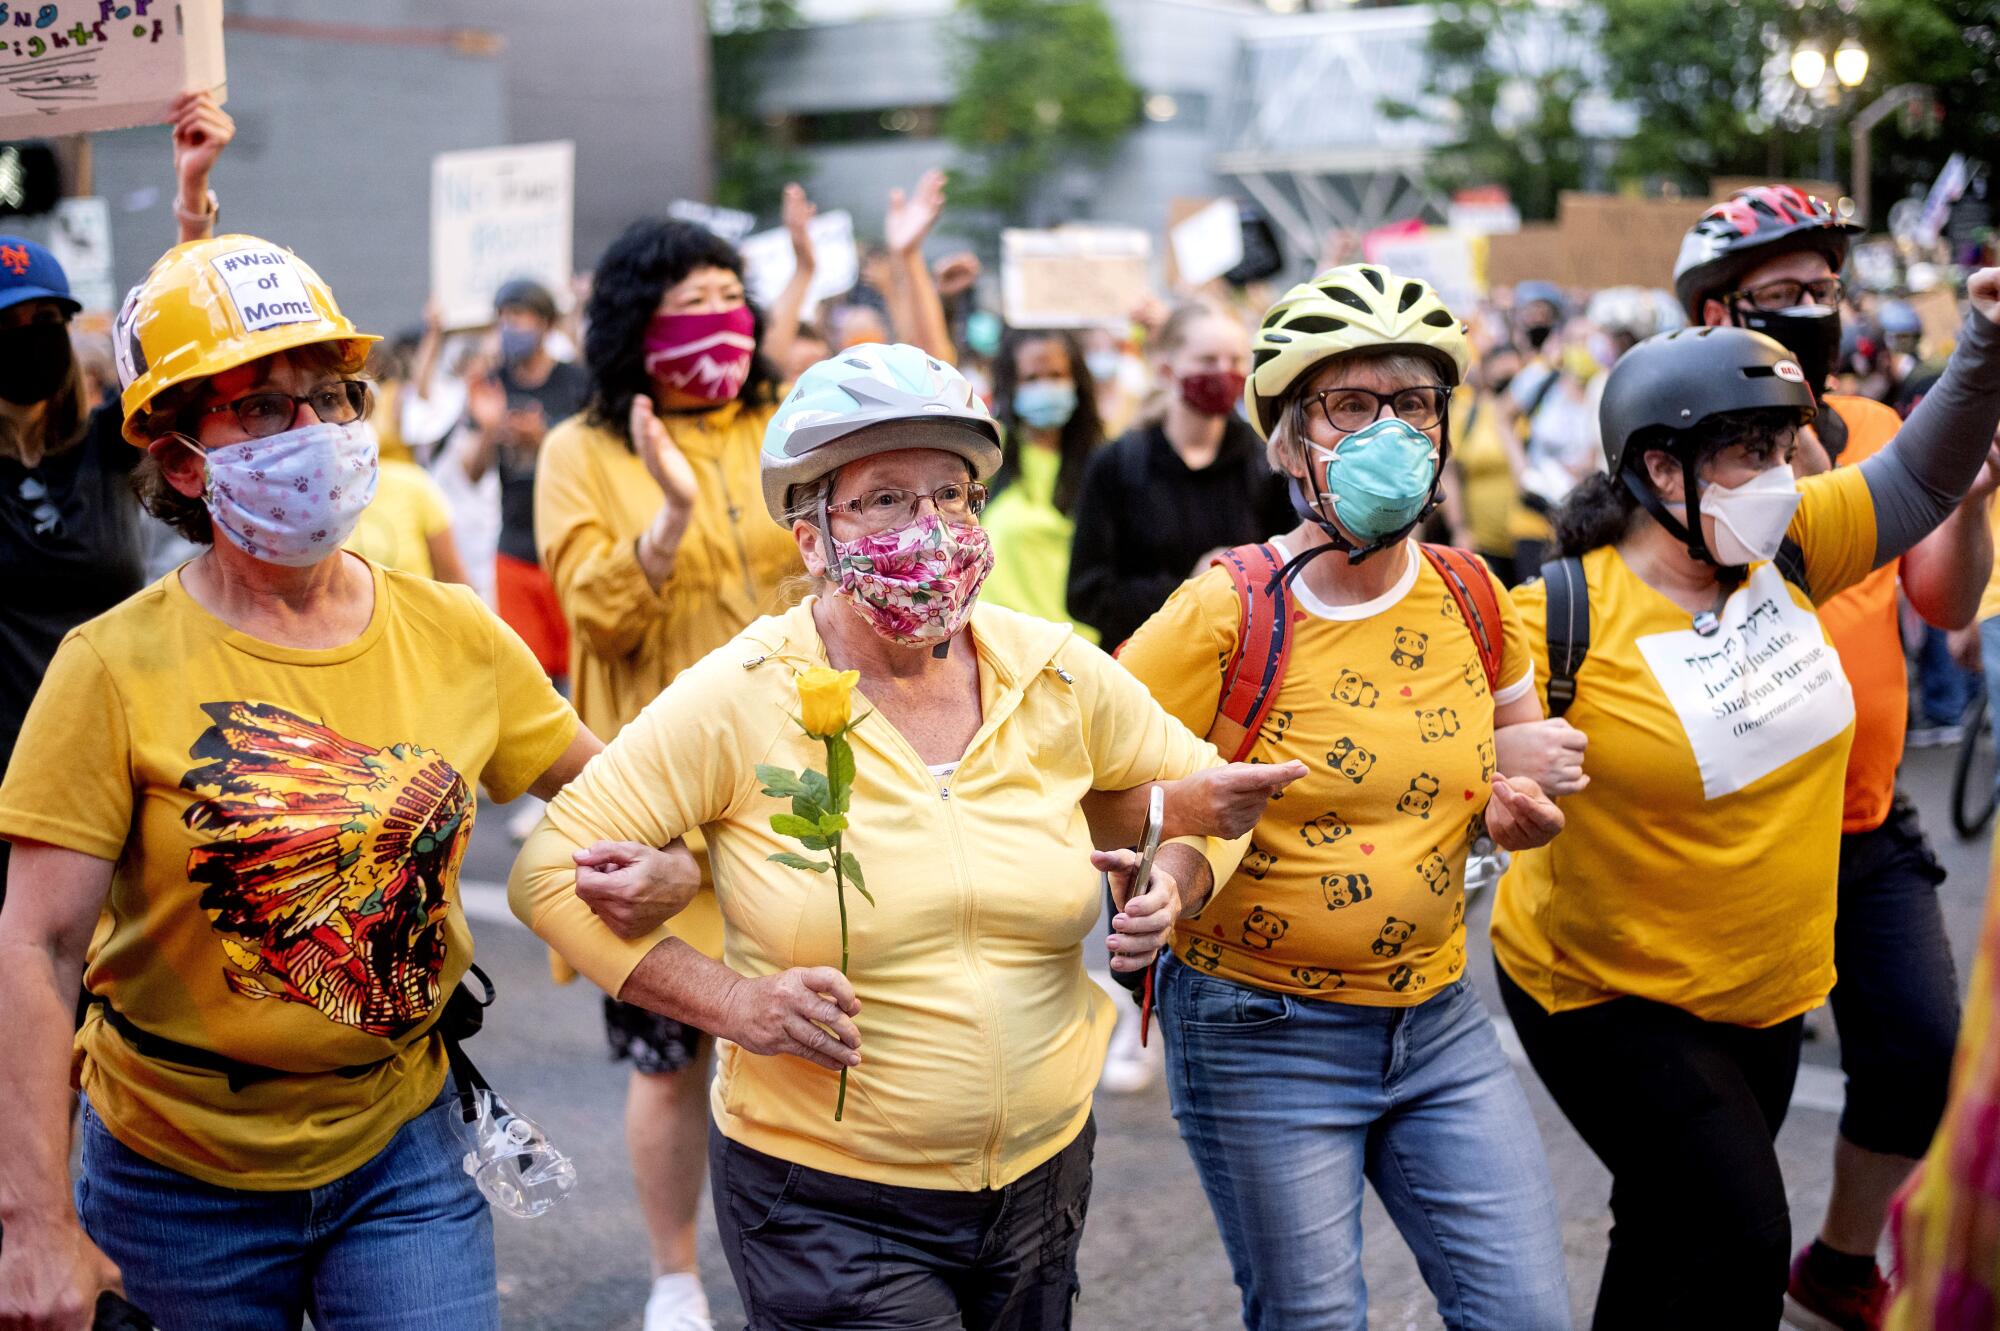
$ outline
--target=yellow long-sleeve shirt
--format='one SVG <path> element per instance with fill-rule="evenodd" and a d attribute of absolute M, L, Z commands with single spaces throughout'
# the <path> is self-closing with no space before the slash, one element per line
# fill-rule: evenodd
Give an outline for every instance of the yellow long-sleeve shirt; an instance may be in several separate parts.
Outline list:
<path fill-rule="evenodd" d="M 541 560 L 552 576 L 571 636 L 572 702 L 585 725 L 608 742 L 683 670 L 736 635 L 758 616 L 781 608 L 785 581 L 804 572 L 793 538 L 769 519 L 761 500 L 758 453 L 771 408 L 746 409 L 733 402 L 707 413 L 662 416 L 702 485 L 670 577 L 655 591 L 637 560 L 636 541 L 658 513 L 664 496 L 642 460 L 621 437 L 578 415 L 555 427 L 544 441 L 535 484 L 535 524 Z M 712 957 L 721 955 L 722 919 L 706 889 L 676 921 L 673 932 Z M 558 979 L 573 978 L 558 965 Z"/>
<path fill-rule="evenodd" d="M 757 1056 L 725 1042 L 711 1099 L 716 1124 L 730 1140 L 815 1169 L 892 1185 L 968 1190 L 1005 1186 L 1061 1151 L 1084 1126 L 1114 1011 L 1082 966 L 1082 947 L 1094 943 L 1102 893 L 1079 800 L 1092 788 L 1121 789 L 1218 765 L 1215 750 L 1172 719 L 1126 671 L 1064 626 L 981 605 L 972 620 L 984 720 L 953 775 L 941 782 L 886 718 L 868 715 L 850 735 L 857 766 L 845 843 L 863 868 L 875 905 L 850 893 L 851 977 L 859 998 L 864 1063 L 852 1074 L 844 1122 L 832 1123 L 837 1074 L 787 1056 Z M 824 749 L 795 726 L 797 673 L 826 661 L 809 600 L 780 617 L 766 618 L 680 676 L 556 800 L 520 855 L 509 885 L 514 912 L 592 980 L 614 995 L 664 934 L 621 940 L 574 894 L 573 850 L 605 838 L 659 845 L 698 826 L 704 831 L 726 930 L 725 962 L 747 976 L 839 961 L 839 926 L 833 880 L 768 862 L 769 854 L 800 848 L 768 825 L 787 805 L 762 793 L 756 765 L 824 769 Z M 1244 841 L 1201 843 L 1219 883 L 1227 881 L 1243 851 Z"/>

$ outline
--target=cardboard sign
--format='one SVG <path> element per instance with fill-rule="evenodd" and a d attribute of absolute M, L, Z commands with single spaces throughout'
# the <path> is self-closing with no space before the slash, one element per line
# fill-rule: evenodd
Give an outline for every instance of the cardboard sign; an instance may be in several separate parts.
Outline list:
<path fill-rule="evenodd" d="M 815 262 L 814 276 L 804 306 L 808 312 L 820 302 L 840 296 L 853 288 L 859 279 L 859 255 L 851 215 L 841 210 L 815 216 L 809 227 Z M 747 287 L 752 300 L 768 311 L 790 281 L 797 265 L 789 232 L 780 226 L 742 239 L 738 247 L 744 261 Z"/>
<path fill-rule="evenodd" d="M 1072 329 L 1103 326 L 1121 328 L 1128 324 L 1133 312 L 1151 296 L 1151 238 L 1142 230 L 1118 227 L 1074 226 L 1042 231 L 1009 229 L 1002 232 L 1002 288 L 1004 317 L 1016 328 Z"/>
<path fill-rule="evenodd" d="M 1720 614 L 1721 630 L 1707 637 L 1689 629 L 1640 637 L 1636 644 L 1678 715 L 1696 759 L 1707 800 L 1736 792 L 1840 735 L 1855 719 L 1853 693 L 1836 652 L 1827 642 L 1815 615 L 1797 604 L 1774 564 L 1758 565 L 1742 587 L 1728 597 Z"/>
<path fill-rule="evenodd" d="M 42 138 L 165 122 L 171 102 L 182 92 L 208 89 L 222 102 L 227 95 L 222 38 L 222 0 L 36 0 L 0 4 L 0 140 Z"/>
<path fill-rule="evenodd" d="M 1917 314 L 1922 327 L 1922 344 L 1929 355 L 1936 356 L 1947 354 L 1955 345 L 1962 319 L 1958 304 L 1951 291 L 1943 286 L 1910 295 L 1907 302 Z"/>
<path fill-rule="evenodd" d="M 1228 273 L 1243 261 L 1242 215 L 1235 199 L 1224 198 L 1207 205 L 1172 227 L 1168 235 L 1179 282 L 1190 287 L 1199 287 Z"/>
<path fill-rule="evenodd" d="M 674 219 L 686 221 L 705 227 L 729 243 L 738 244 L 753 230 L 756 219 L 752 213 L 685 199 L 675 201 L 668 206 L 668 215 Z"/>
<path fill-rule="evenodd" d="M 547 287 L 560 303 L 567 301 L 572 276 L 574 145 L 567 141 L 439 154 L 432 159 L 431 294 L 439 303 L 447 326 L 466 327 L 492 322 L 494 293 L 505 281 L 528 277 Z"/>

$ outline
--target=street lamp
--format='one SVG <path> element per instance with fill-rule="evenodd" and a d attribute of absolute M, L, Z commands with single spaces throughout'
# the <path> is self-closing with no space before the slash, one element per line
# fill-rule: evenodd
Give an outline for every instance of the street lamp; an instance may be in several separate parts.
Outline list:
<path fill-rule="evenodd" d="M 1869 53 L 1854 40 L 1850 38 L 1837 49 L 1833 58 L 1833 65 L 1837 79 L 1844 88 L 1853 89 L 1865 81 L 1870 63 Z"/>
<path fill-rule="evenodd" d="M 1790 64 L 1791 76 L 1801 89 L 1810 92 L 1817 91 L 1824 79 L 1828 63 L 1826 56 L 1813 46 L 1802 46 L 1793 53 Z"/>
<path fill-rule="evenodd" d="M 1835 157 L 1834 116 L 1845 90 L 1854 89 L 1865 81 L 1870 63 L 1869 53 L 1852 37 L 1842 42 L 1830 58 L 1815 45 L 1802 45 L 1792 53 L 1789 64 L 1790 76 L 1801 89 L 1816 96 L 1823 106 L 1821 126 L 1820 177 L 1832 183 L 1836 170 Z"/>

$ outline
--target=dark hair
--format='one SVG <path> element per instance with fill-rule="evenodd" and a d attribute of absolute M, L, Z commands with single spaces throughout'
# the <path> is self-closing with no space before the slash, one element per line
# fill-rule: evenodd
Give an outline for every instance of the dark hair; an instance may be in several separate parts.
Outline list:
<path fill-rule="evenodd" d="M 1741 443 L 1777 445 L 1785 432 L 1798 426 L 1798 413 L 1788 408 L 1762 408 L 1712 416 L 1685 430 L 1654 428 L 1640 431 L 1627 443 L 1625 471 L 1641 469 L 1643 456 L 1652 450 L 1675 453 L 1692 446 L 1697 469 L 1707 464 L 1719 453 Z M 1617 543 L 1626 535 L 1641 505 L 1623 477 L 1597 473 L 1585 479 L 1568 495 L 1552 517 L 1557 543 L 1563 557 L 1578 557 L 1594 549 Z"/>
<path fill-rule="evenodd" d="M 624 439 L 630 448 L 629 417 L 633 397 L 654 392 L 644 361 L 644 337 L 665 292 L 700 268 L 721 268 L 742 277 L 745 269 L 738 250 L 704 227 L 682 221 L 649 219 L 635 222 L 608 248 L 595 269 L 587 308 L 583 352 L 592 383 L 587 415 L 592 422 Z M 772 404 L 777 400 L 778 374 L 759 350 L 736 400 L 746 405 Z M 764 318 L 752 303 L 756 339 L 761 343 Z"/>
<path fill-rule="evenodd" d="M 173 486 L 160 462 L 147 447 L 132 472 L 131 485 L 142 507 L 186 540 L 202 545 L 214 543 L 213 521 L 202 497 L 185 495 Z M 159 395 L 136 417 L 142 430 L 156 440 L 175 433 L 198 439 L 200 415 L 212 403 L 211 378 L 202 378 L 173 386 Z M 347 344 L 323 341 L 282 352 L 291 363 L 313 373 L 359 374 Z"/>
<path fill-rule="evenodd" d="M 1002 464 L 990 485 L 996 495 L 1014 480 L 1017 459 L 1019 422 L 1014 411 L 1013 397 L 1020 382 L 1018 356 L 1022 348 L 1034 342 L 1051 341 L 1061 345 L 1068 359 L 1077 398 L 1075 411 L 1059 433 L 1060 462 L 1053 495 L 1054 506 L 1066 516 L 1073 512 L 1089 456 L 1104 443 L 1104 429 L 1096 398 L 1096 387 L 1076 334 L 1065 330 L 1009 329 L 1004 335 L 993 364 L 993 411 L 1001 427 L 1003 446 Z"/>

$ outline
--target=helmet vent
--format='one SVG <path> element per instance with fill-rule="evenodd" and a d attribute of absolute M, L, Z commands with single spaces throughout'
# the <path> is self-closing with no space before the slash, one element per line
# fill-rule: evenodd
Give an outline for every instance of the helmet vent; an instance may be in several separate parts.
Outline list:
<path fill-rule="evenodd" d="M 1253 356 L 1252 371 L 1253 375 L 1282 353 L 1276 349 L 1267 347 L 1254 352 Z"/>
<path fill-rule="evenodd" d="M 1322 315 L 1305 315 L 1291 321 L 1286 325 L 1289 330 L 1302 333 L 1319 334 L 1341 331 L 1349 326 L 1345 321 Z"/>
<path fill-rule="evenodd" d="M 1424 316 L 1421 322 L 1427 325 L 1437 327 L 1451 327 L 1455 320 L 1446 310 L 1435 310 Z"/>
<path fill-rule="evenodd" d="M 1362 276 L 1374 286 L 1378 293 L 1386 293 L 1386 286 L 1380 271 L 1374 267 L 1362 266 L 1360 270 Z"/>
<path fill-rule="evenodd" d="M 1289 345 L 1292 340 L 1290 336 L 1285 333 L 1279 332 L 1269 332 L 1265 334 L 1266 341 Z"/>
<path fill-rule="evenodd" d="M 853 368 L 864 370 L 871 370 L 874 368 L 867 362 L 857 358 L 847 358 L 842 363 Z"/>
<path fill-rule="evenodd" d="M 1407 311 L 1421 299 L 1424 293 L 1423 285 L 1414 281 L 1404 283 L 1399 301 L 1398 308 L 1399 313 Z"/>
<path fill-rule="evenodd" d="M 1349 306 L 1365 313 L 1370 312 L 1370 307 L 1364 299 L 1355 293 L 1340 287 L 1328 287 L 1322 289 L 1330 299 Z"/>

